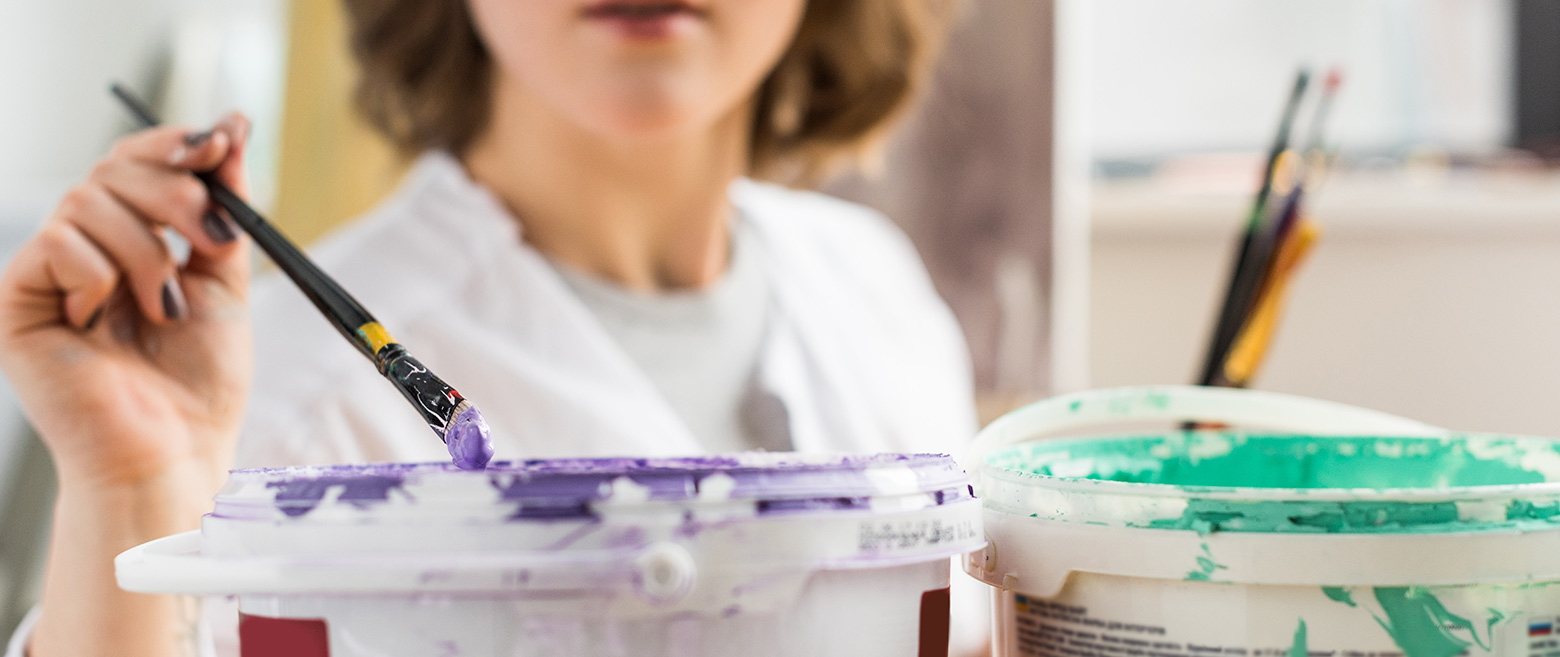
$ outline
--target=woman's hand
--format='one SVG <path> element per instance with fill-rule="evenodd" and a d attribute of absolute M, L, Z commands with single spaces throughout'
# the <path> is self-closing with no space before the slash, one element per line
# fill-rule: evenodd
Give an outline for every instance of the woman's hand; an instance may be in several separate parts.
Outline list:
<path fill-rule="evenodd" d="M 219 476 L 229 461 L 251 376 L 250 341 L 245 302 L 249 271 L 247 249 L 238 229 L 212 209 L 204 187 L 189 172 L 214 168 L 228 185 L 244 194 L 241 157 L 248 122 L 235 114 L 207 133 L 191 134 L 180 128 L 155 128 L 123 138 L 83 183 L 71 190 L 39 232 L 16 255 L 0 280 L 0 362 L 68 484 L 134 486 L 196 461 Z M 174 229 L 192 245 L 188 260 L 181 269 L 161 236 L 164 229 Z"/>
<path fill-rule="evenodd" d="M 232 458 L 253 369 L 246 300 L 249 271 L 247 240 L 230 221 L 213 210 L 204 187 L 189 172 L 215 169 L 224 183 L 244 195 L 241 157 L 249 126 L 243 116 L 231 115 L 209 132 L 192 134 L 180 128 L 154 128 L 123 138 L 83 183 L 71 190 L 35 237 L 18 252 L 0 279 L 0 364 L 55 461 L 61 484 L 41 617 L 31 644 L 32 657 L 57 654 L 172 654 L 177 612 L 167 598 L 127 594 L 114 587 L 112 556 L 143 541 L 196 527 Z M 188 260 L 180 267 L 162 237 L 171 228 L 192 245 Z"/>

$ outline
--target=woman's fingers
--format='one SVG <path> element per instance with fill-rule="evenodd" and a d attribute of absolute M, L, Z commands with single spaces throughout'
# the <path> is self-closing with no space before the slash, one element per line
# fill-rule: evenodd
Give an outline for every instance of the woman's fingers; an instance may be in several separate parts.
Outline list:
<path fill-rule="evenodd" d="M 8 306 L 26 309 L 26 326 L 58 322 L 78 327 L 91 327 L 119 286 L 125 288 L 144 317 L 157 324 L 189 318 L 190 308 L 176 263 L 160 231 L 164 225 L 182 234 L 191 244 L 190 272 L 215 277 L 214 283 L 242 295 L 249 271 L 239 229 L 222 213 L 213 207 L 204 186 L 190 172 L 211 171 L 241 195 L 247 193 L 241 160 L 248 133 L 248 121 L 235 112 L 203 133 L 172 127 L 152 128 L 121 139 L 85 183 L 69 191 L 40 235 L 20 252 L 8 271 Z"/>
<path fill-rule="evenodd" d="M 116 145 L 113 155 L 100 163 L 91 176 L 139 214 L 176 230 L 188 240 L 196 251 L 210 258 L 220 260 L 238 250 L 238 228 L 212 206 L 203 184 L 189 174 L 193 171 L 214 171 L 231 187 L 243 195 L 242 154 L 248 131 L 247 120 L 235 113 L 227 116 L 210 130 L 195 133 L 176 128 L 155 128 L 124 138 Z"/>
<path fill-rule="evenodd" d="M 185 237 L 194 249 L 206 255 L 219 257 L 237 249 L 237 230 L 212 207 L 205 186 L 187 171 L 148 164 L 142 161 L 121 158 L 103 161 L 94 172 L 93 180 L 99 182 L 122 203 L 153 222 L 170 227 Z"/>
<path fill-rule="evenodd" d="M 125 278 L 144 316 L 157 323 L 180 320 L 188 316 L 188 306 L 177 276 L 177 264 L 167 246 L 155 231 L 155 227 L 102 186 L 87 184 L 72 190 L 61 204 L 57 218 L 77 228 L 111 259 Z"/>
<path fill-rule="evenodd" d="M 227 156 L 214 172 L 225 185 L 242 197 L 247 197 L 249 191 L 243 167 L 243 157 L 247 144 L 250 128 L 249 121 L 241 114 L 235 112 L 228 115 L 214 126 L 213 133 L 225 135 L 230 145 Z M 186 265 L 189 271 L 209 275 L 222 282 L 237 299 L 246 298 L 250 269 L 247 249 L 240 248 L 234 253 L 219 253 L 213 258 L 198 250 L 192 253 Z M 226 222 L 225 226 L 238 233 L 239 229 L 223 211 L 213 218 Z"/>
<path fill-rule="evenodd" d="M 250 131 L 250 122 L 242 113 L 232 112 L 219 121 L 213 129 L 213 133 L 221 133 L 226 136 L 229 144 L 228 153 L 215 170 L 218 178 L 242 197 L 248 198 L 249 190 L 243 166 L 243 156 L 246 150 Z"/>
<path fill-rule="evenodd" d="M 102 320 L 109 304 L 119 292 L 120 270 L 100 248 L 74 225 L 63 221 L 49 221 L 38 234 L 18 251 L 0 281 L 0 307 L 4 313 L 7 339 L 44 327 L 56 326 L 62 322 L 84 330 L 91 330 Z"/>
<path fill-rule="evenodd" d="M 205 171 L 218 167 L 225 159 L 231 147 L 232 132 L 228 130 L 191 131 L 181 127 L 162 126 L 145 130 L 120 138 L 105 161 L 132 160 L 155 166 L 190 171 Z"/>
<path fill-rule="evenodd" d="M 32 286 L 39 289 L 57 289 L 63 293 L 63 310 L 67 323 L 85 330 L 92 330 L 101 319 L 119 283 L 119 271 L 110 259 L 76 227 L 62 222 L 45 227 L 35 239 L 36 256 L 42 260 L 42 266 L 34 269 L 43 277 Z"/>

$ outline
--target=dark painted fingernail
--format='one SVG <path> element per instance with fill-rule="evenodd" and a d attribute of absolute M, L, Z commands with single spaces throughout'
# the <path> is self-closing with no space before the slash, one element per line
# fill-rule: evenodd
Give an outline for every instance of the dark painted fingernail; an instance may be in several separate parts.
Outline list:
<path fill-rule="evenodd" d="M 106 309 L 106 303 L 102 304 L 91 314 L 82 327 L 84 331 L 90 331 L 95 327 L 102 317 Z"/>
<path fill-rule="evenodd" d="M 161 293 L 161 299 L 166 318 L 172 320 L 180 320 L 185 317 L 187 309 L 186 300 L 176 279 L 172 277 L 164 283 Z"/>
<path fill-rule="evenodd" d="M 208 210 L 202 217 L 202 227 L 206 234 L 217 244 L 225 244 L 235 239 L 236 235 L 233 228 L 228 221 L 214 210 Z"/>
<path fill-rule="evenodd" d="M 193 148 L 203 145 L 213 134 L 213 130 L 208 130 L 196 133 L 187 133 L 183 139 L 185 145 Z"/>

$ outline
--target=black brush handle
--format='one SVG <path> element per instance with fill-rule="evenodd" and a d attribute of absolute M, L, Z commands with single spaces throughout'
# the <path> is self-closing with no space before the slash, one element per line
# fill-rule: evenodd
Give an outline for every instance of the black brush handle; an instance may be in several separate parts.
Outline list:
<path fill-rule="evenodd" d="M 259 246 L 331 322 L 339 332 L 351 342 L 367 357 L 374 359 L 376 350 L 359 331 L 361 327 L 376 321 L 369 312 L 317 266 L 293 243 L 216 177 L 215 173 L 207 171 L 193 174 L 204 184 L 213 203 L 222 208 Z M 116 83 L 109 88 L 144 128 L 157 127 L 161 122 L 146 104 L 126 88 Z"/>
<path fill-rule="evenodd" d="M 433 431 L 447 443 L 447 429 L 463 399 L 457 391 L 408 354 L 404 346 L 394 342 L 369 312 L 277 229 L 216 177 L 215 172 L 193 172 L 204 185 L 213 203 L 224 210 L 282 270 L 341 334 L 357 347 L 418 411 Z M 115 83 L 110 89 L 145 127 L 155 127 L 160 123 L 154 113 L 130 91 Z"/>
<path fill-rule="evenodd" d="M 447 435 L 447 427 L 463 398 L 456 390 L 407 353 L 406 349 L 398 343 L 392 343 L 382 348 L 376 362 L 380 372 L 393 383 L 402 394 L 419 412 L 432 429 L 442 437 Z"/>
<path fill-rule="evenodd" d="M 225 185 L 210 171 L 195 174 L 205 185 L 213 202 L 224 210 L 253 240 L 331 322 L 340 333 L 350 341 L 367 357 L 375 358 L 372 347 L 358 329 L 377 320 L 333 279 L 322 271 L 294 244 Z"/>

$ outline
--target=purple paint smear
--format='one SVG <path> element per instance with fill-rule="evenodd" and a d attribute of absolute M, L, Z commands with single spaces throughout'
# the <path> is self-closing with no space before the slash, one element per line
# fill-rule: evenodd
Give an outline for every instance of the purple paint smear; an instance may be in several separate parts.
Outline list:
<path fill-rule="evenodd" d="M 403 485 L 403 479 L 398 476 L 373 475 L 352 477 L 322 477 L 268 482 L 266 487 L 277 489 L 275 500 L 277 508 L 287 515 L 294 517 L 303 515 L 314 509 L 323 499 L 331 487 L 340 486 L 344 488 L 337 499 L 362 507 L 371 502 L 381 502 L 387 500 L 391 490 L 399 488 Z"/>
<path fill-rule="evenodd" d="M 836 457 L 823 462 L 789 459 L 779 453 L 767 459 L 713 457 L 642 459 L 564 459 L 503 462 L 488 469 L 502 499 L 520 504 L 514 518 L 568 518 L 591 517 L 591 504 L 611 497 L 611 482 L 622 476 L 647 489 L 650 501 L 677 501 L 697 498 L 703 481 L 716 473 L 730 477 L 731 499 L 755 501 L 759 514 L 868 508 L 870 497 L 880 494 L 877 482 L 864 473 L 873 466 L 904 465 L 916 474 L 919 489 L 934 494 L 938 505 L 972 497 L 964 472 L 946 455 L 913 455 L 891 454 Z"/>
<path fill-rule="evenodd" d="M 932 494 L 936 504 L 948 504 L 974 497 L 964 474 L 949 456 L 932 454 L 844 456 L 822 459 L 783 454 L 747 454 L 734 456 L 635 459 L 619 458 L 500 461 L 488 463 L 485 472 L 464 472 L 452 463 L 374 464 L 295 468 L 235 470 L 233 475 L 268 478 L 267 486 L 278 489 L 276 503 L 287 515 L 299 516 L 315 507 L 331 486 L 345 486 L 339 499 L 366 509 L 370 502 L 388 500 L 390 491 L 403 486 L 414 487 L 418 476 L 485 476 L 497 494 L 491 503 L 516 505 L 512 520 L 595 518 L 592 506 L 611 497 L 613 480 L 624 477 L 645 488 L 651 501 L 680 501 L 697 499 L 706 479 L 717 474 L 729 477 L 730 499 L 754 502 L 760 514 L 867 509 L 873 496 L 880 494 L 877 482 L 865 473 L 870 467 L 903 466 L 915 473 L 918 491 Z"/>
<path fill-rule="evenodd" d="M 445 442 L 454 464 L 459 468 L 465 470 L 482 470 L 490 461 L 494 453 L 490 429 L 480 412 L 474 405 L 467 404 L 463 410 L 451 421 L 445 435 Z"/>

